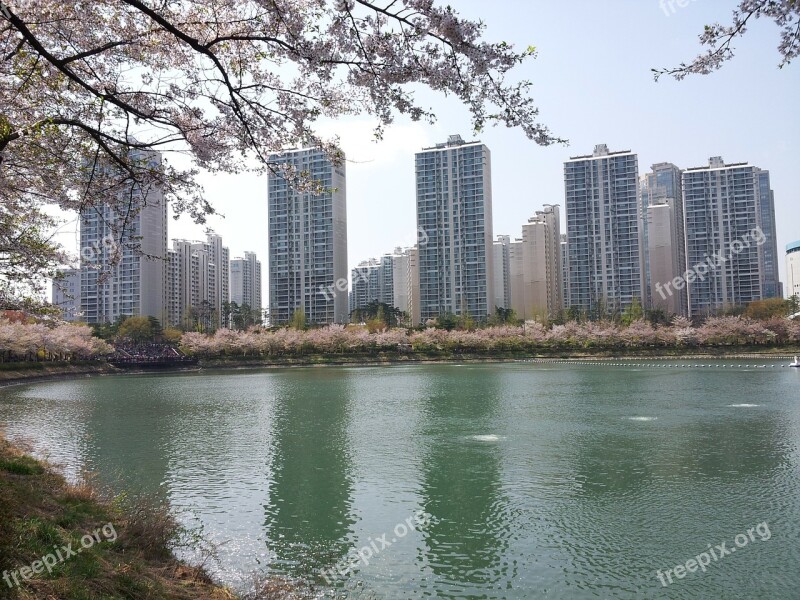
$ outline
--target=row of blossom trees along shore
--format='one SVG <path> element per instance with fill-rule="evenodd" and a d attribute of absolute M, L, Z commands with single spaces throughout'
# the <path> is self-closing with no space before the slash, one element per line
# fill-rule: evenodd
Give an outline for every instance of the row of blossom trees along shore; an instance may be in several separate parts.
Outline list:
<path fill-rule="evenodd" d="M 760 321 L 736 316 L 710 318 L 695 328 L 687 318 L 676 318 L 669 326 L 655 326 L 646 320 L 637 320 L 628 325 L 606 322 L 569 323 L 547 327 L 536 322 L 518 326 L 493 326 L 471 330 L 427 328 L 421 331 L 402 329 L 384 329 L 372 333 L 364 326 L 331 325 L 323 328 L 304 330 L 287 328 L 274 331 L 255 328 L 245 331 L 221 329 L 210 335 L 193 332 L 183 334 L 180 345 L 187 353 L 203 357 L 226 356 L 291 356 L 313 354 L 355 354 L 385 352 L 406 352 L 423 353 L 456 352 L 485 353 L 498 352 L 534 352 L 548 350 L 594 350 L 709 347 L 732 346 L 784 346 L 800 344 L 800 322 L 782 318 Z"/>
<path fill-rule="evenodd" d="M 800 348 L 800 320 L 781 315 L 767 315 L 760 319 L 745 315 L 718 316 L 695 322 L 683 317 L 657 321 L 640 318 L 543 324 L 536 322 L 491 322 L 479 325 L 467 317 L 435 320 L 420 328 L 393 327 L 377 318 L 362 324 L 309 327 L 301 320 L 286 328 L 250 327 L 244 330 L 220 329 L 212 333 L 184 332 L 171 328 L 162 330 L 156 319 L 149 317 L 131 317 L 111 326 L 91 326 L 61 322 L 50 317 L 33 316 L 17 311 L 0 312 L 0 362 L 97 360 L 107 358 L 124 349 L 136 348 L 148 350 L 176 347 L 186 354 L 201 358 L 226 357 L 284 357 L 315 355 L 366 355 L 382 353 L 457 354 L 540 353 L 568 351 L 603 352 L 619 350 L 676 351 L 683 349 L 746 346 Z"/>

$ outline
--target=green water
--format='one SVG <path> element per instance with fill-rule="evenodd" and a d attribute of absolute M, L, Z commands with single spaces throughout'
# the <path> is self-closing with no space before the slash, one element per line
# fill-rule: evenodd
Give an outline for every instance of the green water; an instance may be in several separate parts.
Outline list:
<path fill-rule="evenodd" d="M 781 367 L 755 368 L 784 361 L 705 362 L 704 368 L 651 367 L 511 364 L 320 368 L 88 378 L 0 389 L 0 423 L 10 438 L 25 438 L 73 477 L 87 468 L 118 489 L 166 498 L 184 521 L 220 545 L 220 564 L 211 568 L 222 581 L 243 587 L 255 571 L 289 575 L 314 583 L 320 591 L 349 598 L 800 598 L 800 371 Z M 770 536 L 753 533 L 742 548 L 664 587 L 655 572 L 668 570 L 723 542 L 731 549 L 737 536 L 766 521 Z M 345 577 L 321 574 L 363 547 L 379 550 Z M 430 515 L 428 524 L 408 528 L 418 510 Z"/>

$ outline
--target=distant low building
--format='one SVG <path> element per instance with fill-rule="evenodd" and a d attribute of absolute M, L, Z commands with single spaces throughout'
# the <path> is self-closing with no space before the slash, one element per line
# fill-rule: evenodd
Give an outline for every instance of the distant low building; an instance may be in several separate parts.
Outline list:
<path fill-rule="evenodd" d="M 800 296 L 800 241 L 796 241 L 786 246 L 787 291 L 787 296 L 790 297 L 796 295 Z"/>

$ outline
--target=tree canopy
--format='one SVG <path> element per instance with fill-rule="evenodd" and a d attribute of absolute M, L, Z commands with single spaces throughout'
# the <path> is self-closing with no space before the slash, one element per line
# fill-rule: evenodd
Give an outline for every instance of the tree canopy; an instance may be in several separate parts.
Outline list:
<path fill-rule="evenodd" d="M 432 0 L 210 0 L 199 2 L 165 2 L 161 0 L 3 1 L 0 26 L 0 205 L 36 216 L 44 203 L 79 212 L 114 202 L 116 210 L 136 212 L 134 197 L 145 198 L 154 188 L 162 192 L 176 214 L 188 214 L 200 224 L 214 211 L 194 177 L 199 171 L 236 173 L 246 169 L 269 170 L 268 155 L 290 146 L 321 146 L 335 161 L 343 159 L 335 139 L 325 139 L 317 132 L 318 119 L 365 113 L 375 118 L 376 136 L 399 115 L 433 121 L 436 115 L 416 101 L 412 87 L 418 84 L 458 98 L 470 109 L 475 130 L 497 123 L 521 129 L 535 143 L 546 145 L 561 141 L 538 121 L 538 109 L 529 94 L 530 82 L 507 82 L 508 71 L 536 54 L 533 46 L 517 51 L 509 43 L 484 41 L 484 24 L 460 17 L 451 6 L 436 6 Z M 318 186 L 305 175 L 282 166 L 281 173 L 300 186 Z M 190 161 L 154 160 L 151 150 L 185 153 Z"/>

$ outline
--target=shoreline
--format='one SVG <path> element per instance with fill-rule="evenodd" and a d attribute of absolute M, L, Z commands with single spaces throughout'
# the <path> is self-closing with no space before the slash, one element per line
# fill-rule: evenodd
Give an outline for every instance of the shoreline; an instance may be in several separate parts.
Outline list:
<path fill-rule="evenodd" d="M 30 382 L 36 382 L 55 381 L 85 376 L 118 374 L 119 370 L 106 363 L 69 364 L 25 363 L 18 363 L 22 365 L 29 364 L 22 369 L 12 370 L 8 369 L 0 371 L 0 388 L 23 384 Z M 43 365 L 34 367 L 29 365 Z"/>
<path fill-rule="evenodd" d="M 283 600 L 307 598 L 300 584 L 275 576 L 257 574 L 249 591 L 235 590 L 213 579 L 203 564 L 195 565 L 176 558 L 172 548 L 187 543 L 188 537 L 165 504 L 145 497 L 131 498 L 100 491 L 87 480 L 69 484 L 56 466 L 32 456 L 25 445 L 8 440 L 0 429 L 0 568 L 10 589 L 0 593 L 0 597 L 40 599 L 81 597 L 146 597 L 152 600 Z M 66 544 L 75 552 L 54 554 L 53 549 Z"/>
<path fill-rule="evenodd" d="M 535 353 L 480 354 L 470 353 L 459 354 L 423 355 L 388 353 L 380 353 L 376 356 L 350 355 L 308 355 L 304 357 L 287 357 L 279 360 L 254 357 L 200 358 L 199 370 L 259 369 L 291 367 L 359 367 L 465 363 L 483 363 L 554 362 L 591 361 L 604 362 L 610 360 L 629 361 L 692 360 L 699 359 L 724 360 L 765 359 L 790 360 L 800 352 L 800 348 L 776 348 L 755 350 L 747 347 L 732 348 L 699 349 L 695 352 L 676 353 L 653 351 L 643 353 L 640 349 L 627 352 L 600 351 L 592 352 L 567 351 L 561 352 Z"/>
<path fill-rule="evenodd" d="M 27 367 L 13 370 L 0 370 L 0 388 L 31 383 L 66 380 L 81 377 L 116 375 L 169 374 L 227 370 L 248 370 L 305 367 L 372 367 L 406 365 L 440 365 L 456 363 L 559 363 L 581 362 L 634 361 L 694 360 L 698 359 L 721 360 L 769 359 L 790 360 L 800 352 L 800 348 L 780 348 L 756 349 L 749 347 L 728 347 L 724 348 L 698 348 L 678 353 L 657 349 L 622 351 L 555 351 L 544 353 L 529 353 L 523 352 L 499 354 L 478 354 L 474 353 L 427 355 L 408 353 L 379 353 L 375 355 L 354 355 L 312 354 L 294 357 L 246 357 L 200 358 L 199 364 L 188 368 L 160 369 L 121 369 L 106 363 L 66 364 L 18 363 Z"/>
<path fill-rule="evenodd" d="M 102 495 L 87 483 L 69 484 L 53 465 L 33 457 L 24 447 L 0 434 L 0 554 L 7 579 L 9 597 L 41 598 L 64 597 L 94 597 L 111 591 L 113 595 L 130 597 L 145 589 L 152 590 L 154 599 L 180 598 L 184 600 L 235 598 L 230 590 L 213 582 L 202 568 L 191 566 L 175 558 L 168 546 L 178 533 L 177 524 L 163 508 L 153 504 L 127 505 Z M 54 540 L 72 547 L 77 539 L 81 540 L 72 554 L 53 554 Z M 47 573 L 36 566 L 47 565 Z M 31 564 L 32 556 L 41 558 Z"/>

